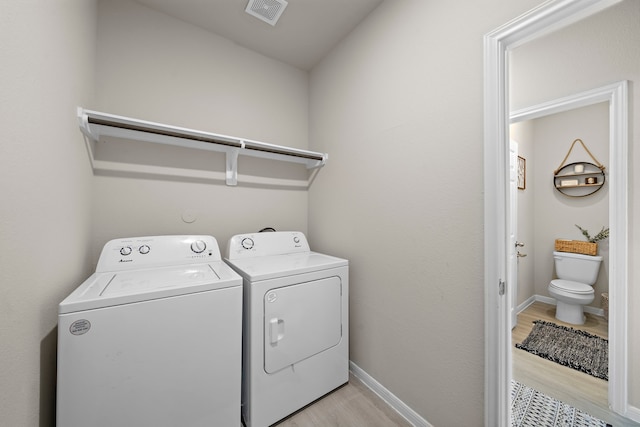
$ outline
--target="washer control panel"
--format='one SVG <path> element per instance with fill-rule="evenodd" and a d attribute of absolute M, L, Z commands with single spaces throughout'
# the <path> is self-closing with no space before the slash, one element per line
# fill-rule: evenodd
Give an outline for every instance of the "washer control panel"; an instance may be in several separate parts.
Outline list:
<path fill-rule="evenodd" d="M 310 248 L 307 240 L 305 236 L 302 232 L 264 232 L 259 233 L 235 235 L 231 238 L 227 247 L 227 260 L 265 256 L 281 255 L 304 252 L 310 252 Z"/>
<path fill-rule="evenodd" d="M 178 265 L 210 262 L 211 261 L 221 261 L 221 256 L 216 239 L 212 236 L 200 235 L 183 235 L 179 236 L 153 236 L 115 239 L 108 242 L 103 249 L 96 270 L 97 272 L 129 270 L 164 265 Z"/>

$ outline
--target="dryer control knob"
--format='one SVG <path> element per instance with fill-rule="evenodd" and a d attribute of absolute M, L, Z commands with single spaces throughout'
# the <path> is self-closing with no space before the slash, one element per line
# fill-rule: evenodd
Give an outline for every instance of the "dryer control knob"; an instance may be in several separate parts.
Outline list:
<path fill-rule="evenodd" d="M 127 256 L 131 254 L 132 252 L 132 248 L 128 246 L 127 246 L 120 248 L 120 254 L 124 256 Z"/>
<path fill-rule="evenodd" d="M 148 254 L 150 251 L 150 247 L 147 245 L 143 245 L 139 247 L 139 252 L 144 255 L 144 254 Z"/>
<path fill-rule="evenodd" d="M 191 245 L 191 250 L 196 253 L 200 253 L 204 252 L 206 248 L 206 244 L 204 241 L 200 240 L 195 240 Z"/>
<path fill-rule="evenodd" d="M 254 244 L 254 241 L 250 238 L 244 238 L 241 243 L 243 248 L 248 250 L 253 248 Z"/>

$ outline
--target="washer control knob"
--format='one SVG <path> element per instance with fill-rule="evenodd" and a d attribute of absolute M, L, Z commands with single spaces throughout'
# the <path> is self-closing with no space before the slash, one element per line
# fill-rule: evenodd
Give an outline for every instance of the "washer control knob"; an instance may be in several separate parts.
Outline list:
<path fill-rule="evenodd" d="M 296 244 L 300 242 L 300 238 L 297 236 L 296 235 L 293 239 L 294 243 L 296 243 Z"/>
<path fill-rule="evenodd" d="M 128 246 L 127 246 L 120 248 L 120 254 L 124 256 L 127 256 L 131 254 L 132 252 L 132 248 Z"/>
<path fill-rule="evenodd" d="M 196 253 L 200 253 L 204 252 L 206 248 L 206 244 L 204 241 L 200 240 L 195 240 L 191 245 L 191 250 Z"/>
<path fill-rule="evenodd" d="M 150 251 L 150 247 L 147 245 L 143 245 L 139 247 L 139 250 L 140 254 L 148 254 Z"/>
<path fill-rule="evenodd" d="M 253 248 L 254 244 L 254 241 L 250 238 L 244 238 L 241 243 L 243 248 L 248 250 Z"/>

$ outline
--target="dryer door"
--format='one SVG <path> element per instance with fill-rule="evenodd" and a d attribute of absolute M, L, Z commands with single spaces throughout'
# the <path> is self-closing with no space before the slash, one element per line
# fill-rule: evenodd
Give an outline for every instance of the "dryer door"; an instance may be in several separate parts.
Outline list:
<path fill-rule="evenodd" d="M 338 344 L 342 336 L 341 295 L 342 291 L 341 280 L 335 276 L 300 284 L 271 289 L 264 295 L 264 368 L 267 373 L 273 373 L 319 353 Z"/>

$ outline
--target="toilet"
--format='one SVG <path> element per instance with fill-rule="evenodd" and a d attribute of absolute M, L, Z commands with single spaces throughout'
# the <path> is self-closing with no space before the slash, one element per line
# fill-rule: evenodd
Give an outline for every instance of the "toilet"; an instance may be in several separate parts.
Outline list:
<path fill-rule="evenodd" d="M 550 295 L 557 300 L 556 318 L 561 321 L 572 324 L 579 325 L 584 324 L 585 318 L 583 312 L 583 306 L 593 302 L 595 293 L 592 286 L 596 281 L 603 256 L 594 256 L 557 251 L 553 253 L 556 272 L 558 278 L 551 281 L 548 290 Z"/>

